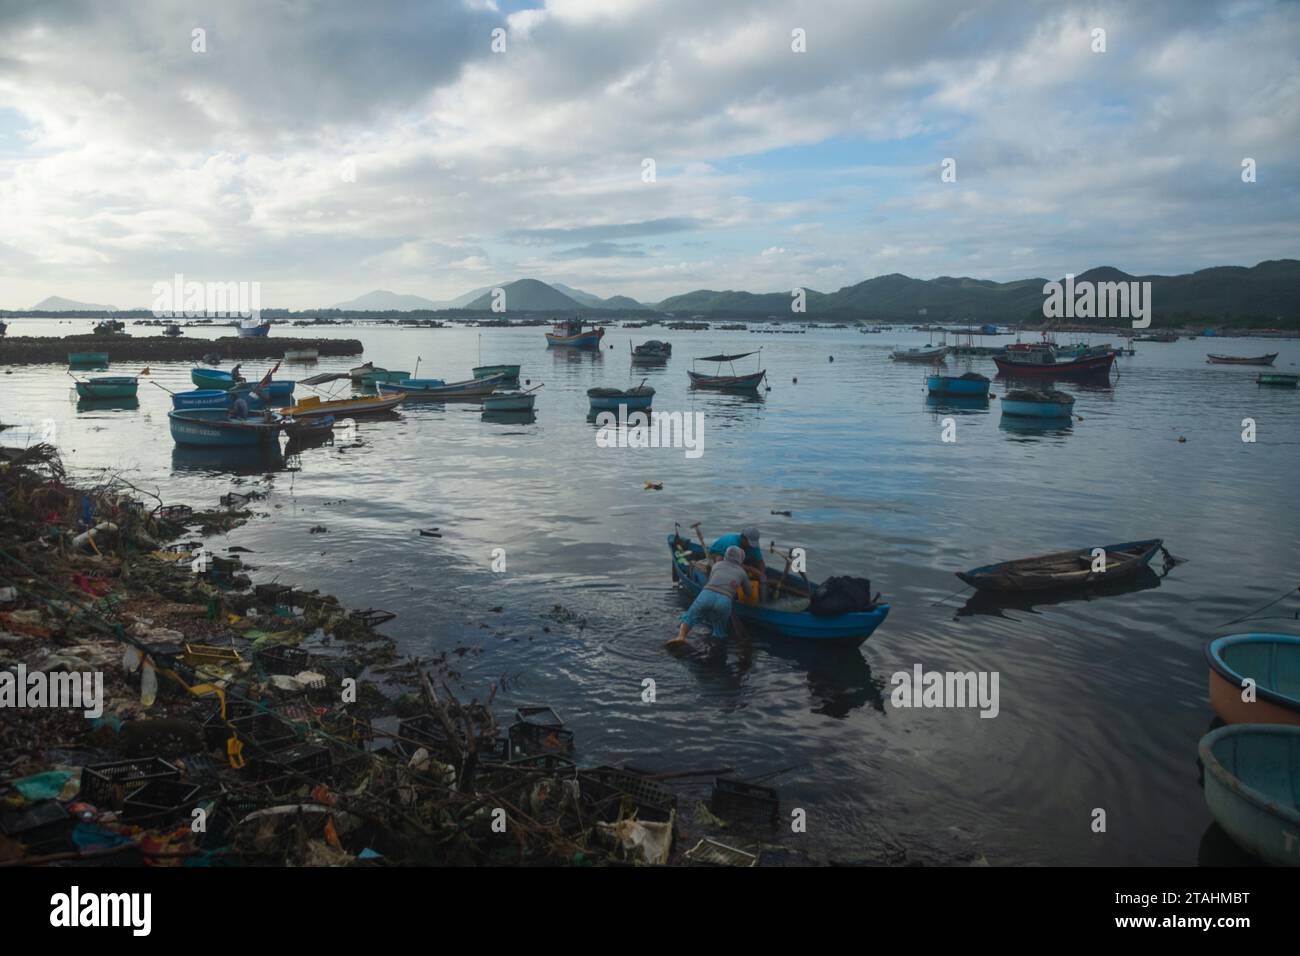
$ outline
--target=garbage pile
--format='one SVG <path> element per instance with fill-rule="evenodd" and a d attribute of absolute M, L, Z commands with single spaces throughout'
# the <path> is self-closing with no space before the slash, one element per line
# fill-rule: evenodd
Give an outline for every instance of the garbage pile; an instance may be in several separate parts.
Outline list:
<path fill-rule="evenodd" d="M 507 727 L 498 726 L 491 690 L 483 702 L 459 692 L 447 658 L 399 661 L 392 642 L 374 629 L 394 616 L 378 609 L 349 610 L 330 596 L 276 582 L 252 585 L 238 554 L 219 556 L 203 547 L 202 529 L 228 529 L 250 517 L 243 495 L 208 513 L 160 501 L 116 477 L 88 490 L 71 486 L 53 447 L 0 448 L 0 867 L 100 862 L 165 866 L 695 863 L 754 866 L 760 856 L 704 837 L 688 848 L 674 793 L 661 776 L 627 768 L 578 766 L 574 733 L 550 707 L 520 707 Z M 715 783 L 714 811 L 776 824 L 776 791 L 721 779 Z"/>

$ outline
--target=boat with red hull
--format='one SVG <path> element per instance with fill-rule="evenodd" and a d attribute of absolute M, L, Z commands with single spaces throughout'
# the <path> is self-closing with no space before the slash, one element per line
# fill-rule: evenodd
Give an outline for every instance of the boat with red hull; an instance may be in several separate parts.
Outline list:
<path fill-rule="evenodd" d="M 1108 375 L 1116 359 L 1116 353 L 1112 350 L 1091 350 L 1069 357 L 1060 357 L 1056 349 L 1049 344 L 1019 344 L 1009 346 L 1003 354 L 993 357 L 999 373 L 1013 376 L 1072 377 L 1102 377 Z"/>

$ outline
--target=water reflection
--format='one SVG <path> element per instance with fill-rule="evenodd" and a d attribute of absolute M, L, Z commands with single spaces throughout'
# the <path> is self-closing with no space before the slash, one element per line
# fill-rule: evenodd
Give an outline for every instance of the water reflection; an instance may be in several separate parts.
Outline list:
<path fill-rule="evenodd" d="M 534 410 L 520 411 L 495 411 L 483 410 L 481 417 L 482 421 L 495 424 L 514 425 L 532 424 L 536 422 L 536 414 Z"/>
<path fill-rule="evenodd" d="M 232 475 L 245 476 L 285 470 L 285 458 L 278 445 L 265 447 L 219 448 L 173 445 L 171 461 L 173 472 L 196 472 L 211 475 Z"/>
<path fill-rule="evenodd" d="M 76 404 L 76 411 L 81 412 L 108 411 L 120 410 L 124 411 L 137 410 L 140 406 L 140 401 L 135 397 L 118 399 L 79 399 Z"/>
<path fill-rule="evenodd" d="M 1064 437 L 1072 433 L 1074 419 L 1063 416 L 1059 418 L 1029 418 L 1007 415 L 1003 413 L 998 428 L 1014 434 L 1007 437 L 1014 441 L 1032 441 L 1040 437 Z"/>
<path fill-rule="evenodd" d="M 974 414 L 988 411 L 990 403 L 988 396 L 966 396 L 936 395 L 927 393 L 925 397 L 926 409 L 936 414 L 944 413 L 967 414 Z"/>
<path fill-rule="evenodd" d="M 981 591 L 975 592 L 963 607 L 957 611 L 956 616 L 988 615 L 1007 618 L 1006 610 L 1016 610 L 1035 613 L 1035 608 L 1059 605 L 1074 602 L 1088 602 L 1102 598 L 1159 588 L 1164 577 L 1149 567 L 1143 567 L 1134 578 L 1128 581 L 1092 587 L 1082 591 L 1068 591 L 1016 593 Z"/>

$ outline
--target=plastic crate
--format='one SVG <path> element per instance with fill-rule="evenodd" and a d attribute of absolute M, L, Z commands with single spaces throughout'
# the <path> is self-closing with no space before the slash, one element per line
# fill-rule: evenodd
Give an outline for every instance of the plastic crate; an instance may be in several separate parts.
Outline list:
<path fill-rule="evenodd" d="M 779 797 L 776 789 L 729 778 L 715 778 L 710 808 L 713 814 L 729 822 L 769 827 L 776 827 L 779 810 Z"/>
<path fill-rule="evenodd" d="M 610 822 L 618 819 L 626 809 L 634 809 L 639 820 L 666 823 L 676 805 L 676 798 L 670 789 L 660 782 L 638 774 L 612 767 L 600 767 L 592 770 L 580 771 L 578 775 L 581 783 L 583 799 L 591 803 L 597 816 Z"/>
<path fill-rule="evenodd" d="M 710 866 L 724 866 L 755 867 L 759 863 L 757 855 L 706 838 L 700 840 L 692 849 L 686 852 L 685 856 L 692 864 Z"/>
<path fill-rule="evenodd" d="M 297 774 L 303 774 L 313 782 L 319 782 L 330 770 L 332 763 L 331 753 L 326 747 L 308 743 L 299 743 L 268 753 L 257 761 L 257 774 L 274 793 L 285 793 L 301 786 L 306 782 Z"/>
<path fill-rule="evenodd" d="M 127 795 L 145 783 L 155 780 L 179 781 L 180 772 L 177 767 L 157 757 L 120 761 L 83 767 L 79 793 L 80 799 L 102 809 L 115 808 L 121 806 Z"/>
<path fill-rule="evenodd" d="M 560 753 L 572 753 L 575 749 L 575 740 L 573 731 L 563 727 L 550 727 L 518 722 L 509 727 L 509 738 L 513 749 L 523 754 L 531 754 L 551 752 Z"/>
<path fill-rule="evenodd" d="M 457 749 L 451 746 L 444 727 L 435 715 L 427 713 L 399 720 L 398 736 L 404 739 L 398 741 L 398 749 L 409 757 L 421 745 L 434 754 L 446 755 L 452 753 Z M 498 738 L 480 737 L 475 745 L 481 760 L 484 753 L 500 753 Z M 458 743 L 461 750 L 464 750 L 465 741 L 462 735 Z M 458 733 L 463 733 L 460 727 L 456 727 Z"/>
<path fill-rule="evenodd" d="M 181 659 L 191 666 L 220 665 L 237 665 L 244 662 L 238 651 L 231 647 L 220 647 L 185 643 L 184 652 Z"/>
<path fill-rule="evenodd" d="M 309 669 L 310 655 L 307 651 L 297 647 L 287 647 L 273 646 L 256 653 L 256 663 L 269 674 L 293 676 L 302 671 Z"/>
<path fill-rule="evenodd" d="M 527 706 L 516 709 L 516 722 L 543 727 L 565 727 L 564 722 L 553 708 L 543 705 L 538 706 Z"/>
<path fill-rule="evenodd" d="M 159 825 L 189 815 L 197 803 L 201 788 L 193 783 L 162 779 L 155 779 L 146 783 L 126 797 L 120 819 L 125 823 Z"/>
<path fill-rule="evenodd" d="M 574 760 L 561 754 L 555 753 L 542 753 L 511 758 L 504 765 L 505 769 L 544 773 L 554 776 L 575 776 L 577 772 L 577 766 Z"/>

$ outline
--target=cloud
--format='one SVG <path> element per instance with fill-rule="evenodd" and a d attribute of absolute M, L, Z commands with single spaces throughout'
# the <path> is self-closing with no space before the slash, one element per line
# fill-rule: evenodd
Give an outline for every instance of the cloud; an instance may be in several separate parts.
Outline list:
<path fill-rule="evenodd" d="M 576 286 L 654 301 L 695 286 L 765 289 L 847 285 L 878 272 L 988 276 L 1057 275 L 1107 261 L 1138 273 L 1292 256 L 1300 193 L 1293 154 L 1300 137 L 1300 7 L 1290 4 L 991 1 L 966 11 L 939 0 L 722 0 L 706 8 L 686 0 L 557 0 L 505 13 L 492 1 L 268 4 L 239 0 L 195 8 L 160 0 L 115 4 L 10 2 L 0 6 L 0 257 L 8 268 L 0 308 L 60 294 L 92 301 L 145 301 L 150 283 L 179 271 L 212 280 L 261 280 L 266 301 L 306 308 L 379 287 L 445 299 L 482 284 L 482 276 L 544 275 L 564 261 Z M 1258 183 L 1239 181 L 1244 156 L 1259 162 Z M 957 182 L 939 181 L 942 158 L 957 159 Z M 806 30 L 807 53 L 791 51 L 791 28 Z M 506 52 L 491 52 L 491 30 L 507 29 Z M 1092 52 L 1091 30 L 1107 30 L 1107 52 Z M 205 29 L 206 53 L 193 52 L 193 30 Z M 655 159 L 655 181 L 642 180 L 643 159 Z"/>

